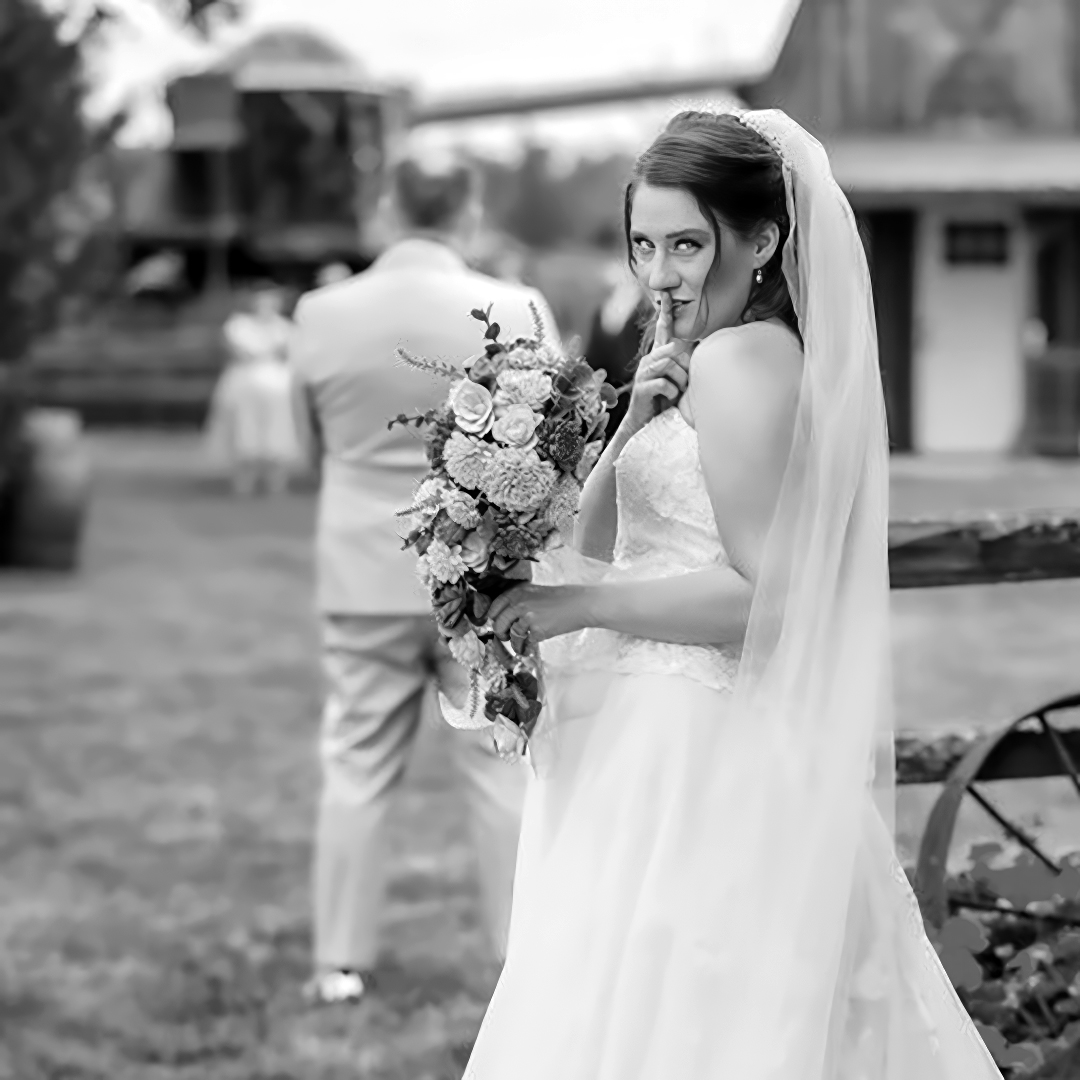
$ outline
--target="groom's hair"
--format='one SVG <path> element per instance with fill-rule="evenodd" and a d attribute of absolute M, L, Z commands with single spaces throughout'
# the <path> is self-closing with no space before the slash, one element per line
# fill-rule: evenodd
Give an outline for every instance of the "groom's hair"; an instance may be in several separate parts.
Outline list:
<path fill-rule="evenodd" d="M 441 230 L 453 227 L 466 207 L 477 192 L 478 184 L 475 170 L 463 159 L 454 155 L 422 155 L 414 153 L 401 158 L 393 169 L 391 188 L 399 210 L 409 225 L 423 229 Z"/>

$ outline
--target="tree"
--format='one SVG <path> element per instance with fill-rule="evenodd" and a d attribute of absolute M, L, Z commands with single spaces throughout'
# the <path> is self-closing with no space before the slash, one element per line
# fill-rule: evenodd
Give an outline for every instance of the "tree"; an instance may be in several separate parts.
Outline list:
<path fill-rule="evenodd" d="M 92 4 L 76 32 L 62 16 L 45 11 L 39 0 L 4 0 L 0 5 L 0 365 L 23 357 L 31 340 L 51 327 L 63 299 L 92 266 L 86 251 L 100 220 L 93 196 L 94 173 L 100 174 L 100 156 L 124 118 L 119 116 L 96 128 L 87 121 L 83 109 L 85 87 L 82 53 L 111 15 L 99 4 Z M 235 17 L 240 11 L 239 0 L 158 0 L 175 17 L 208 32 L 214 19 Z"/>
<path fill-rule="evenodd" d="M 64 258 L 72 253 L 62 241 L 63 226 L 57 201 L 72 187 L 92 139 L 82 111 L 84 93 L 79 40 L 63 41 L 56 18 L 46 13 L 34 0 L 7 0 L 0 10 L 0 363 L 20 358 L 33 335 L 44 329 L 57 298 L 57 288 Z"/>

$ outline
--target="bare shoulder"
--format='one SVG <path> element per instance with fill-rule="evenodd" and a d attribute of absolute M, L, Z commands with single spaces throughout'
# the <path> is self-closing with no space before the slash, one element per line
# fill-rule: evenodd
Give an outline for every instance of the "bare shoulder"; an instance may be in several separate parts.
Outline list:
<path fill-rule="evenodd" d="M 722 330 L 703 341 L 693 355 L 688 395 L 698 436 L 700 462 L 721 537 L 734 565 L 751 580 L 755 579 L 758 562 L 793 445 L 803 365 L 802 351 L 798 338 L 785 327 L 760 323 Z"/>
<path fill-rule="evenodd" d="M 763 322 L 722 329 L 703 340 L 693 354 L 691 365 L 691 384 L 705 405 L 715 393 L 740 388 L 776 393 L 783 397 L 798 391 L 802 374 L 803 353 L 798 338 L 786 327 Z"/>
<path fill-rule="evenodd" d="M 785 327 L 763 322 L 723 330 L 704 340 L 694 352 L 691 363 L 690 402 L 704 457 L 735 464 L 763 466 L 770 461 L 786 461 L 795 425 L 803 368 L 803 355 L 799 339 Z"/>

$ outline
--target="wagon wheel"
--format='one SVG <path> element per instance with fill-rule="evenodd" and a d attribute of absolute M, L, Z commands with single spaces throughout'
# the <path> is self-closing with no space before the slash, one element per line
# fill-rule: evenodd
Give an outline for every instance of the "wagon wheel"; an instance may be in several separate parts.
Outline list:
<path fill-rule="evenodd" d="M 1068 776 L 1080 796 L 1080 729 L 1060 730 L 1051 724 L 1048 715 L 1080 707 L 1080 693 L 1053 701 L 978 739 L 953 769 L 930 814 L 921 842 L 916 872 L 915 888 L 924 915 L 934 927 L 941 927 L 949 915 L 949 900 L 946 883 L 946 866 L 959 808 L 966 793 L 1010 835 L 1056 874 L 1062 868 L 1040 849 L 1035 839 L 1001 813 L 975 784 L 979 782 Z"/>

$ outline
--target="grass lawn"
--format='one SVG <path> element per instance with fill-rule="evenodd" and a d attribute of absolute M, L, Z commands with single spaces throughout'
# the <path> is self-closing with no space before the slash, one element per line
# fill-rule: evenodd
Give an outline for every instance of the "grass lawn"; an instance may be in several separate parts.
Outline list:
<path fill-rule="evenodd" d="M 298 995 L 307 970 L 309 836 L 317 787 L 314 748 L 319 694 L 315 626 L 310 610 L 310 495 L 238 504 L 200 473 L 194 442 L 185 436 L 108 435 L 94 439 L 98 478 L 82 572 L 70 578 L 7 575 L 0 587 L 0 1080 L 260 1080 L 362 1078 L 373 1080 L 449 1080 L 457 1077 L 495 977 L 476 915 L 475 884 L 462 807 L 441 755 L 450 729 L 427 727 L 393 816 L 394 853 L 378 993 L 359 1010 L 306 1011 Z M 907 727 L 996 721 L 1080 683 L 1080 582 L 897 594 L 894 599 L 899 723 Z M 943 464 L 897 462 L 894 500 L 899 513 L 985 506 L 1080 504 L 1080 469 L 1044 463 L 1002 467 L 959 460 Z M 1001 800 L 1040 820 L 1056 841 L 1080 843 L 1080 813 L 1062 789 L 1044 784 Z M 933 792 L 904 792 L 901 837 L 910 850 Z M 966 831 L 991 831 L 973 812 Z"/>

